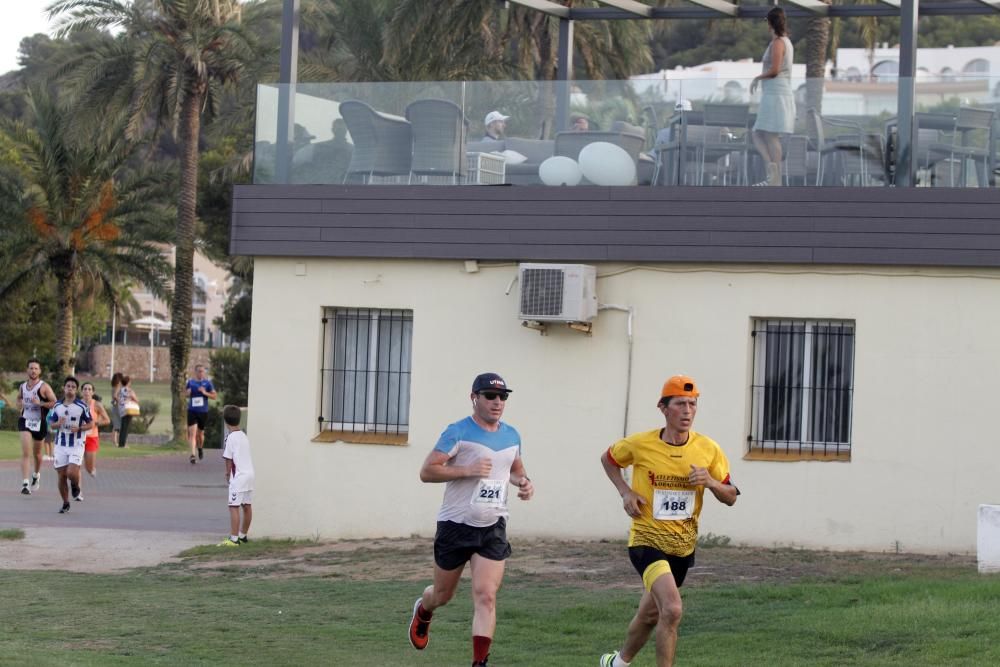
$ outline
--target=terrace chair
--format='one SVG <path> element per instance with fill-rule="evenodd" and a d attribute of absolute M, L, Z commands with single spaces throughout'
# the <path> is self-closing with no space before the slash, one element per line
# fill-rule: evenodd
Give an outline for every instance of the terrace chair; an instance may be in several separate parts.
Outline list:
<path fill-rule="evenodd" d="M 702 142 L 698 149 L 700 170 L 699 185 L 703 184 L 707 173 L 706 164 L 718 165 L 721 159 L 727 163 L 727 172 L 733 174 L 737 183 L 748 184 L 749 131 L 750 107 L 745 104 L 706 104 L 703 109 L 703 124 L 706 130 L 702 135 Z M 718 140 L 707 128 L 722 128 Z"/>
<path fill-rule="evenodd" d="M 799 179 L 802 185 L 806 185 L 808 180 L 808 150 L 809 138 L 804 135 L 791 135 L 786 138 L 783 152 L 782 175 L 785 186 L 792 185 L 792 179 Z"/>
<path fill-rule="evenodd" d="M 364 102 L 351 99 L 340 104 L 340 113 L 346 124 L 354 145 L 352 156 L 345 174 L 345 183 L 357 176 L 364 183 L 370 183 L 373 177 L 402 176 L 409 174 L 411 165 L 412 143 L 411 124 L 406 119 L 377 111 Z"/>
<path fill-rule="evenodd" d="M 937 162 L 944 162 L 943 169 L 935 169 L 931 173 L 948 177 L 932 180 L 932 184 L 969 187 L 969 175 L 968 164 L 972 163 L 978 187 L 985 187 L 989 181 L 990 148 L 993 141 L 992 131 L 995 112 L 991 109 L 984 109 L 969 107 L 960 107 L 956 116 L 954 129 L 951 134 L 951 143 L 931 143 L 927 148 L 927 166 L 937 166 Z"/>
<path fill-rule="evenodd" d="M 460 107 L 451 101 L 438 99 L 425 99 L 412 102 L 406 107 L 405 115 L 412 127 L 412 157 L 408 179 L 412 182 L 414 176 L 448 176 L 453 184 L 463 183 L 466 173 L 466 121 Z"/>
<path fill-rule="evenodd" d="M 812 108 L 807 111 L 808 121 L 816 135 L 816 147 L 819 154 L 816 185 L 867 186 L 873 179 L 886 180 L 883 149 L 880 135 L 874 135 L 865 131 L 859 123 L 851 120 L 821 116 L 816 109 Z"/>

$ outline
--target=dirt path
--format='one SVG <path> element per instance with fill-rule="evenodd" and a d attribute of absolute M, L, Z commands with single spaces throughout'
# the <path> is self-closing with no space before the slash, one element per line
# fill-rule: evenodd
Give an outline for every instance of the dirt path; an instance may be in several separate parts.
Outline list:
<path fill-rule="evenodd" d="M 191 547 L 216 543 L 218 535 L 112 529 L 28 528 L 24 540 L 0 541 L 0 569 L 61 569 L 80 572 L 109 572 L 168 563 L 179 565 L 184 571 L 213 576 L 241 567 L 259 577 L 339 576 L 357 580 L 425 580 L 432 567 L 432 542 L 425 538 L 359 540 L 285 544 L 258 543 L 246 548 L 181 558 L 177 554 Z M 692 586 L 732 583 L 779 583 L 807 579 L 828 580 L 932 571 L 940 576 L 975 571 L 975 558 L 968 555 L 935 555 L 816 551 L 740 547 L 700 548 L 687 585 Z M 569 585 L 598 588 L 635 587 L 639 580 L 629 563 L 623 542 L 569 542 L 550 540 L 518 541 L 507 571 L 515 577 L 565 581 Z"/>
<path fill-rule="evenodd" d="M 117 529 L 83 528 L 30 527 L 24 529 L 25 537 L 20 540 L 0 540 L 0 569 L 52 569 L 91 573 L 99 573 L 153 566 L 177 560 L 176 555 L 185 549 L 218 540 L 218 535 L 179 533 Z"/>

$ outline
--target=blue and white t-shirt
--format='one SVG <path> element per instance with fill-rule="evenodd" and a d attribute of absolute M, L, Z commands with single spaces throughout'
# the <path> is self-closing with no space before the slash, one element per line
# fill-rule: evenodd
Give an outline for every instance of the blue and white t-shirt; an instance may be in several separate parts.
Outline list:
<path fill-rule="evenodd" d="M 92 418 L 87 405 L 81 399 L 77 399 L 69 405 L 59 401 L 49 413 L 48 417 L 50 424 L 54 424 L 61 419 L 65 418 L 54 439 L 54 445 L 66 447 L 83 447 L 88 429 L 82 428 L 86 425 L 92 423 Z M 73 426 L 82 427 L 76 432 L 70 432 Z"/>
<path fill-rule="evenodd" d="M 461 478 L 447 482 L 443 501 L 438 516 L 438 521 L 451 521 L 477 527 L 490 526 L 508 515 L 507 498 L 511 466 L 520 454 L 521 444 L 519 433 L 512 427 L 500 421 L 498 431 L 485 431 L 471 416 L 446 427 L 434 449 L 448 455 L 450 459 L 446 465 L 468 466 L 481 458 L 490 458 L 492 462 L 491 478 Z"/>

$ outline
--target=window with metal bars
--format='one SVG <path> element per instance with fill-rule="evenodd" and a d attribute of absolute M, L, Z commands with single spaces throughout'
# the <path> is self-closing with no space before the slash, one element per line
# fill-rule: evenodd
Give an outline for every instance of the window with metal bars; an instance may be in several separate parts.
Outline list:
<path fill-rule="evenodd" d="M 795 458 L 819 458 L 850 459 L 851 442 L 855 327 L 852 321 L 758 319 L 753 322 L 753 361 L 749 445 L 750 454 L 777 455 Z"/>
<path fill-rule="evenodd" d="M 404 434 L 408 432 L 413 317 L 411 310 L 351 308 L 326 308 L 323 319 L 324 333 L 323 366 L 321 372 L 321 406 L 319 419 L 321 431 L 345 431 L 361 433 Z"/>

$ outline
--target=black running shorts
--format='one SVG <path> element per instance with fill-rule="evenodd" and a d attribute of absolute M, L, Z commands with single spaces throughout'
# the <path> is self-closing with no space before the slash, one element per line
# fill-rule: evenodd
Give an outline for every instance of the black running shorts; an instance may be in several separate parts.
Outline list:
<path fill-rule="evenodd" d="M 30 432 L 34 441 L 43 441 L 47 434 L 47 419 L 43 418 L 40 423 L 40 427 L 38 431 L 32 431 L 27 428 L 25 419 L 22 416 L 18 421 L 18 425 L 17 430 L 20 432 Z"/>
<path fill-rule="evenodd" d="M 207 412 L 200 412 L 188 411 L 187 424 L 189 427 L 197 424 L 199 430 L 204 432 L 207 421 Z"/>
<path fill-rule="evenodd" d="M 463 565 L 470 560 L 474 553 L 491 560 L 501 561 L 507 559 L 511 553 L 511 547 L 506 536 L 506 518 L 500 518 L 497 523 L 486 527 L 476 527 L 449 521 L 438 521 L 434 545 L 434 553 L 435 563 L 444 570 L 453 570 Z"/>
<path fill-rule="evenodd" d="M 689 568 L 695 564 L 695 556 L 694 552 L 686 556 L 674 556 L 649 546 L 631 546 L 629 550 L 629 558 L 637 572 L 642 576 L 648 567 L 655 562 L 665 560 L 669 565 L 677 587 L 681 588 Z"/>

